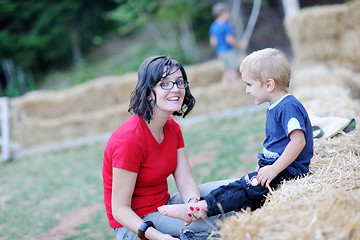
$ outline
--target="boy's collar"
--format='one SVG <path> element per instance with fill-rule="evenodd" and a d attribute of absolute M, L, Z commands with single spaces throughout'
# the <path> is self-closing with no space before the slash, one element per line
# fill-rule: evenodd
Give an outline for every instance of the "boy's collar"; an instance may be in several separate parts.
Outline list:
<path fill-rule="evenodd" d="M 288 93 L 286 94 L 279 99 L 279 100 L 272 104 L 268 106 L 268 109 L 271 110 L 272 109 L 286 97 L 290 95 L 292 95 Z"/>

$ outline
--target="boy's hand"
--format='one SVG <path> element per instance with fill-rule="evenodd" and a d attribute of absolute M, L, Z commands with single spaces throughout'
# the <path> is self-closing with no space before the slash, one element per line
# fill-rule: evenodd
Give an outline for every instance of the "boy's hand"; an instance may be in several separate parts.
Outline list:
<path fill-rule="evenodd" d="M 248 47 L 248 42 L 244 41 L 240 41 L 238 47 L 244 50 L 246 50 Z"/>
<path fill-rule="evenodd" d="M 278 174 L 278 172 L 276 168 L 272 165 L 267 165 L 269 166 L 265 166 L 259 169 L 257 177 L 257 179 L 260 184 L 265 187 L 265 186 L 268 187 L 270 183 Z"/>

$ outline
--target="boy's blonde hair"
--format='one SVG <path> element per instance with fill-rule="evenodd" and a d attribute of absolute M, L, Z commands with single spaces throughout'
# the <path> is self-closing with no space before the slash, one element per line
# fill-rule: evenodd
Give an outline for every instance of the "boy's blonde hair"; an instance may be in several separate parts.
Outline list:
<path fill-rule="evenodd" d="M 289 87 L 291 75 L 291 67 L 289 62 L 286 56 L 279 50 L 272 48 L 267 48 L 261 50 L 255 51 L 246 57 L 242 62 L 240 68 L 240 73 L 248 72 L 257 80 L 265 83 L 267 79 L 273 79 L 278 87 L 282 89 L 286 89 Z"/>

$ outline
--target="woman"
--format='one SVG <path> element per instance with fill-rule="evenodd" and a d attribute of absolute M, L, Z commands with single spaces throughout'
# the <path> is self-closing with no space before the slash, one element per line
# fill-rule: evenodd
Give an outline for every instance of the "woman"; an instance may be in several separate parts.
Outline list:
<path fill-rule="evenodd" d="M 172 119 L 171 115 L 185 116 L 191 111 L 195 104 L 195 100 L 190 91 L 185 70 L 180 63 L 173 59 L 163 56 L 149 57 L 142 63 L 138 71 L 138 82 L 131 95 L 129 111 L 135 114 L 119 127 L 111 136 L 104 151 L 103 168 L 104 201 L 110 226 L 114 229 L 117 239 L 178 239 L 180 230 L 184 225 L 183 221 L 165 216 L 158 212 L 157 208 L 165 204 L 174 204 L 195 201 L 202 195 L 225 183 L 217 182 L 201 186 L 201 192 L 193 177 L 186 154 L 181 130 L 179 125 Z M 202 220 L 198 220 L 187 227 L 194 232 L 197 239 L 205 239 L 212 232 L 212 227 Z M 174 177 L 179 193 L 172 196 L 168 193 L 167 178 L 171 173 Z M 215 217 L 209 221 L 214 222 L 219 216 Z"/>

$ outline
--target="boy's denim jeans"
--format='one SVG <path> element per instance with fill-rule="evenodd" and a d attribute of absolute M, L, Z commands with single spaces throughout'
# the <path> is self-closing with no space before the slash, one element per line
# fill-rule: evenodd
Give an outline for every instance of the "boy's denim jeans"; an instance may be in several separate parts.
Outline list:
<path fill-rule="evenodd" d="M 213 216 L 219 214 L 223 211 L 225 212 L 235 211 L 249 207 L 253 210 L 259 208 L 262 204 L 269 190 L 265 187 L 258 183 L 257 178 L 257 172 L 253 172 L 246 175 L 240 179 L 218 188 L 213 190 L 207 195 L 201 198 L 207 202 L 207 216 Z M 295 176 L 291 174 L 285 169 L 284 171 L 279 174 L 276 178 L 271 181 L 270 186 L 271 188 L 275 188 L 279 186 L 283 180 L 293 179 Z M 221 205 L 222 209 L 219 208 L 219 204 Z"/>

